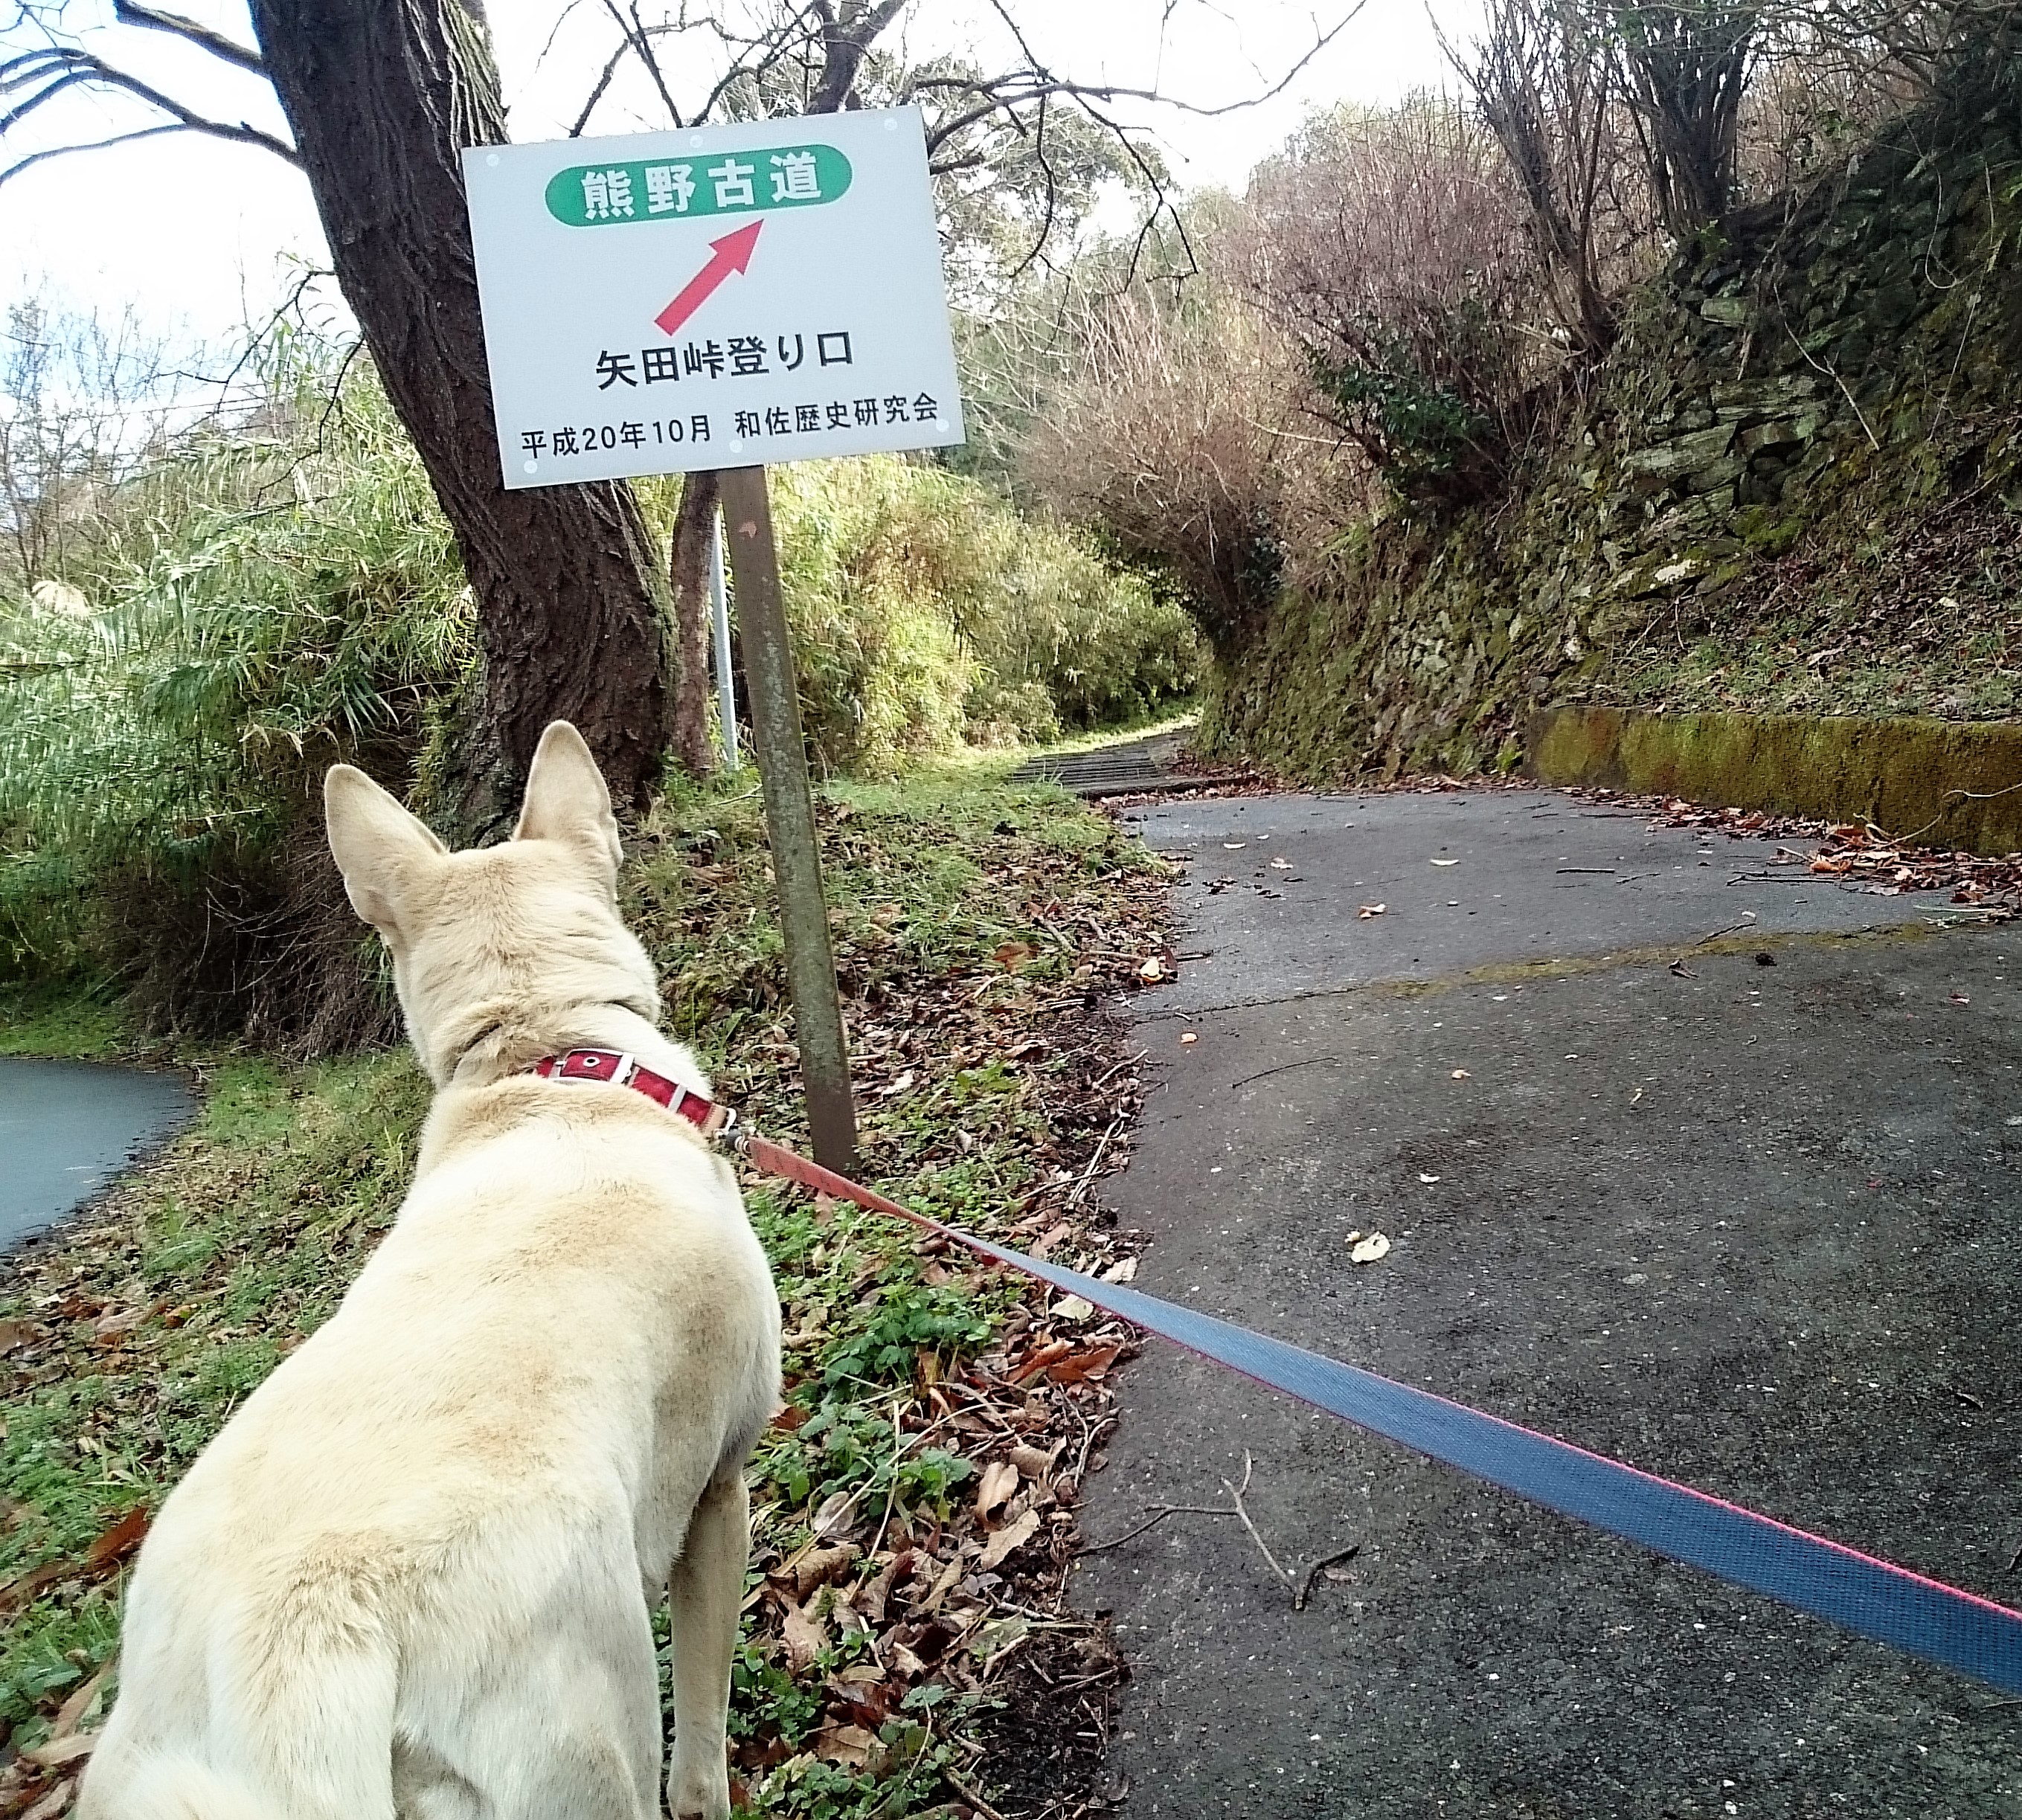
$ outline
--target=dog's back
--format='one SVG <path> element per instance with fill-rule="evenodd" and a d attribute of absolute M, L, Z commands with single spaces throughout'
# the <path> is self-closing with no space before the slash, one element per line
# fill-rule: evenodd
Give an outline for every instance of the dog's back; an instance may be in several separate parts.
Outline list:
<path fill-rule="evenodd" d="M 644 1815 L 655 1810 L 661 1730 L 648 1607 L 683 1549 L 692 1516 L 735 1478 L 778 1396 L 778 1302 L 729 1170 L 692 1127 L 640 1095 L 501 1070 L 445 1086 L 429 1115 L 416 1179 L 395 1225 L 334 1315 L 254 1392 L 167 1501 L 143 1549 L 128 1602 L 120 1697 L 88 1774 L 78 1820 L 371 1820 Z M 425 990 L 455 1000 L 445 978 L 417 983 L 414 950 L 402 994 L 425 1059 L 436 1010 L 414 1002 Z M 710 1793 L 692 1811 L 721 1811 Z"/>

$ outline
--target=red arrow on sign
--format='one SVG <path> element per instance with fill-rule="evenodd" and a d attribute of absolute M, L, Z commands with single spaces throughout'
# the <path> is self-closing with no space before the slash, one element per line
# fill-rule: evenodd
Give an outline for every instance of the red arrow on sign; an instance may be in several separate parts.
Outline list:
<path fill-rule="evenodd" d="M 711 258 L 654 320 L 666 334 L 672 337 L 730 275 L 746 272 L 763 223 L 762 217 L 735 232 L 711 243 Z"/>

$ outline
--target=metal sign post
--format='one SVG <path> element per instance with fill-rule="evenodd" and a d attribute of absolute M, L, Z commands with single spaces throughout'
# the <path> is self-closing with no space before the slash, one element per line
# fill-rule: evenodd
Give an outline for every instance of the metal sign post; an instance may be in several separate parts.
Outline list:
<path fill-rule="evenodd" d="M 840 1168 L 829 1158 L 855 1156 L 856 1128 L 847 1060 L 789 629 L 785 615 L 765 469 L 754 467 L 723 470 L 721 480 L 751 709 L 753 739 L 761 776 L 813 1149 L 825 1167 Z"/>
<path fill-rule="evenodd" d="M 744 659 L 815 1154 L 825 1166 L 846 1170 L 854 1152 L 854 1115 L 793 667 L 762 463 L 958 444 L 965 438 L 920 113 L 907 108 L 546 144 L 469 148 L 462 154 L 503 485 L 518 488 L 714 469 L 721 472 Z M 717 583 L 717 638 L 727 763 L 735 764 L 734 704 L 728 690 L 727 625 Z"/>
<path fill-rule="evenodd" d="M 719 735 L 724 771 L 733 774 L 740 769 L 721 512 L 712 516 L 708 567 L 712 612 L 714 657 L 719 715 Z"/>

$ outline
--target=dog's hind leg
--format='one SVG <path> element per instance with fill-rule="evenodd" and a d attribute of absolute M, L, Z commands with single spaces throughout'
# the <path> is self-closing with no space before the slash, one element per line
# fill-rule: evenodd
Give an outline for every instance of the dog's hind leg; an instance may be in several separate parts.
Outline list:
<path fill-rule="evenodd" d="M 681 1553 L 671 1570 L 670 1585 L 676 1736 L 667 1787 L 668 1804 L 675 1820 L 726 1820 L 730 1812 L 726 1756 L 726 1722 L 732 1665 L 738 1629 L 738 1610 L 749 1549 L 749 1500 L 741 1469 L 724 1471 L 706 1487 L 689 1521 Z"/>
<path fill-rule="evenodd" d="M 659 1806 L 662 1731 L 651 1619 L 630 1558 L 614 1549 L 608 1568 L 556 1586 L 536 1610 L 537 1624 L 500 1643 L 484 1697 L 421 1743 L 450 1773 L 441 1782 L 461 1778 L 478 1796 L 483 1820 L 653 1820 Z"/>

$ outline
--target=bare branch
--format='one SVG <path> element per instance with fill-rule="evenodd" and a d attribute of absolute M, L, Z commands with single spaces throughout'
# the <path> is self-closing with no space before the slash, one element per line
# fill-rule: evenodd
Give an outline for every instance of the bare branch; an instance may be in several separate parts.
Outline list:
<path fill-rule="evenodd" d="M 265 63 L 256 50 L 243 46 L 196 21 L 137 3 L 137 0 L 115 0 L 114 13 L 119 23 L 163 31 L 195 45 L 212 56 L 235 67 L 263 77 L 266 75 Z"/>
<path fill-rule="evenodd" d="M 568 130 L 567 137 L 573 138 L 582 135 L 593 112 L 608 88 L 619 65 L 631 48 L 629 38 L 622 42 L 610 56 L 575 120 Z"/>
<path fill-rule="evenodd" d="M 172 117 L 181 129 L 260 148 L 299 167 L 301 160 L 292 145 L 245 122 L 231 123 L 202 116 L 152 86 L 78 48 L 53 47 L 25 53 L 0 64 L 0 96 L 41 84 L 35 92 L 0 117 L 0 134 L 72 86 L 87 86 L 132 94 Z M 12 176 L 38 160 L 35 157 L 16 164 L 7 174 Z M 110 140 L 96 142 L 98 146 L 117 142 Z"/>
<path fill-rule="evenodd" d="M 53 159 L 97 150 L 138 140 L 192 130 L 177 122 L 117 135 L 100 140 L 55 147 L 33 153 L 0 170 L 0 186 L 36 165 Z"/>
<path fill-rule="evenodd" d="M 845 106 L 870 44 L 901 10 L 906 0 L 876 0 L 875 5 L 848 10 L 840 24 L 824 5 L 822 8 L 825 54 L 823 75 L 808 106 L 810 113 L 834 112 Z"/>
<path fill-rule="evenodd" d="M 667 111 L 670 124 L 677 129 L 684 124 L 651 46 L 649 33 L 638 16 L 635 3 L 630 23 L 615 0 L 604 0 L 604 5 L 625 39 L 651 78 Z"/>

